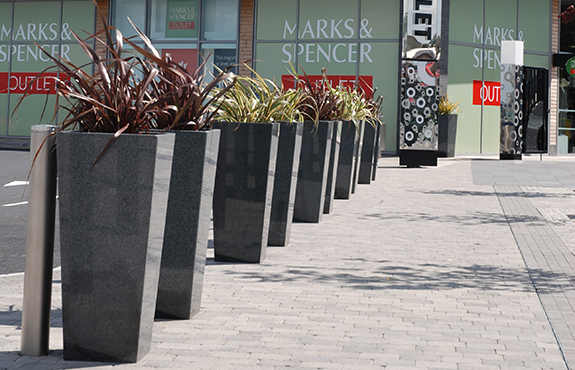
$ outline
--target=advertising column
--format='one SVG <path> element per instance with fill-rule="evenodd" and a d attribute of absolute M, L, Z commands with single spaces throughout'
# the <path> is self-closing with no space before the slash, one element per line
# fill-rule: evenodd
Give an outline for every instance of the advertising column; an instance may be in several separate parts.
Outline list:
<path fill-rule="evenodd" d="M 501 88 L 500 111 L 500 123 L 501 127 L 500 138 L 500 159 L 521 159 L 523 146 L 523 54 L 523 41 L 501 41 Z"/>
<path fill-rule="evenodd" d="M 400 165 L 407 165 L 408 167 L 431 166 L 437 166 L 438 132 L 437 118 L 438 102 L 438 87 L 439 79 L 438 60 L 440 56 L 441 0 L 404 0 L 404 17 L 402 51 L 401 88 L 400 95 L 401 109 L 399 129 L 399 143 Z"/>

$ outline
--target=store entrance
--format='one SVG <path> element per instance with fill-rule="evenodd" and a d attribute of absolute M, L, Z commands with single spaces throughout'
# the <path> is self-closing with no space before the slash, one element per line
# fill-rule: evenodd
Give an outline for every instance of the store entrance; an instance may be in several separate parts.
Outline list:
<path fill-rule="evenodd" d="M 523 153 L 547 153 L 549 108 L 548 107 L 549 73 L 548 69 L 529 67 L 524 67 L 523 104 L 523 134 L 524 140 Z"/>

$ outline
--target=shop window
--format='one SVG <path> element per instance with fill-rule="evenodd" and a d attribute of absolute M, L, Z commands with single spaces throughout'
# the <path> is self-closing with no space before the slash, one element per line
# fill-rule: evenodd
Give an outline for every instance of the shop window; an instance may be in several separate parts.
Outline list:
<path fill-rule="evenodd" d="M 211 81 L 211 74 L 217 74 L 230 66 L 234 66 L 232 70 L 233 72 L 237 72 L 237 68 L 235 65 L 237 64 L 236 49 L 236 44 L 208 43 L 203 43 L 201 53 L 202 57 L 207 59 L 206 63 L 207 67 L 207 79 Z"/>
<path fill-rule="evenodd" d="M 203 2 L 202 16 L 203 22 L 203 39 L 208 40 L 233 40 L 236 38 L 238 25 L 238 18 L 237 14 L 238 4 L 238 0 L 212 0 Z"/>
<path fill-rule="evenodd" d="M 113 6 L 113 22 L 124 34 L 131 34 L 131 26 L 126 19 L 128 14 L 141 31 L 145 32 L 159 52 L 163 54 L 169 53 L 175 60 L 191 72 L 197 68 L 203 56 L 210 58 L 206 64 L 208 72 L 213 72 L 214 65 L 220 66 L 226 61 L 232 61 L 236 64 L 237 56 L 238 12 L 239 0 L 116 0 Z"/>
<path fill-rule="evenodd" d="M 135 35 L 137 34 L 128 20 L 128 16 L 140 30 L 145 30 L 146 24 L 145 20 L 146 18 L 146 0 L 121 0 L 116 2 L 115 3 L 114 16 L 112 23 L 127 37 Z"/>
<path fill-rule="evenodd" d="M 0 1 L 0 138 L 13 137 L 26 137 L 30 135 L 32 125 L 53 123 L 53 110 L 56 96 L 53 89 L 53 77 L 57 76 L 58 70 L 54 68 L 46 71 L 46 69 L 55 66 L 48 54 L 56 59 L 60 59 L 78 66 L 84 65 L 90 60 L 72 35 L 72 30 L 81 37 L 86 37 L 94 32 L 95 8 L 91 0 L 55 1 Z M 16 113 L 12 114 L 24 92 L 28 95 Z M 34 79 L 41 71 L 45 71 L 45 79 Z M 91 73 L 91 68 L 87 72 Z"/>
<path fill-rule="evenodd" d="M 575 76 L 571 75 L 564 67 L 559 68 L 559 97 L 557 139 L 557 154 L 575 153 Z M 560 51 L 563 52 L 575 53 L 575 20 L 572 20 L 567 17 L 560 23 Z M 571 5 L 575 4 L 575 1 L 561 1 L 561 12 L 564 13 Z"/>

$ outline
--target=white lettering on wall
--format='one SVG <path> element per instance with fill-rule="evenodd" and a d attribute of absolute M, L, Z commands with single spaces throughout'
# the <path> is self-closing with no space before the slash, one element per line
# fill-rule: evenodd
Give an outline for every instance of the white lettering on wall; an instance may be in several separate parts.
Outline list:
<path fill-rule="evenodd" d="M 523 31 L 516 31 L 513 29 L 498 27 L 488 27 L 484 29 L 484 27 L 475 24 L 473 30 L 473 42 L 482 44 L 488 46 L 501 46 L 501 41 L 512 40 L 524 41 L 523 38 Z M 500 55 L 500 50 L 484 50 L 480 48 L 475 48 L 473 51 L 473 68 L 484 68 L 498 70 L 501 68 Z"/>
<path fill-rule="evenodd" d="M 297 27 L 297 23 L 292 27 L 294 28 L 290 28 L 289 24 L 287 20 L 285 20 L 284 30 L 283 37 L 285 39 L 287 35 L 286 36 L 286 32 L 292 35 L 295 33 Z"/>
<path fill-rule="evenodd" d="M 307 63 L 322 63 L 326 62 L 345 63 L 356 63 L 358 60 L 358 53 L 360 62 L 365 62 L 374 63 L 370 55 L 372 48 L 370 44 L 362 43 L 358 51 L 358 43 L 338 43 L 334 44 L 316 43 L 299 43 L 296 52 L 294 44 L 284 44 L 282 47 L 283 56 L 282 63 L 296 63 L 296 57 L 301 58 Z M 351 39 L 356 37 L 356 27 L 354 19 L 318 19 L 314 22 L 310 20 L 307 20 L 297 36 L 301 39 Z M 283 34 L 283 38 L 295 38 L 298 27 L 297 23 L 292 25 L 285 19 Z M 372 29 L 368 28 L 369 24 L 369 19 L 362 19 L 360 25 L 361 29 L 360 36 L 363 39 L 373 38 L 371 34 Z"/>
<path fill-rule="evenodd" d="M 58 29 L 59 27 L 57 23 L 31 23 L 27 24 L 19 24 L 15 29 L 15 35 L 12 28 L 8 28 L 3 23 L 0 30 L 0 41 L 5 40 L 10 40 L 12 36 L 14 37 L 14 41 L 37 41 L 48 40 L 53 41 L 58 39 Z M 67 22 L 62 25 L 62 32 L 61 36 L 62 40 L 72 40 L 72 35 Z M 285 30 L 284 32 L 284 38 L 285 36 Z"/>
<path fill-rule="evenodd" d="M 350 18 L 351 19 L 333 19 L 329 20 L 325 19 L 317 19 L 315 22 L 315 28 L 312 20 L 307 20 L 297 36 L 301 39 L 305 38 L 316 39 L 326 38 L 339 39 L 350 39 L 356 37 L 355 30 L 356 32 L 355 20 Z M 295 36 L 296 30 L 299 26 L 296 22 L 292 27 L 286 19 L 284 25 L 283 38 L 285 39 L 289 36 Z M 368 19 L 361 19 L 361 29 L 365 32 L 361 33 L 361 38 L 372 38 L 371 33 L 371 29 L 368 29 L 369 21 Z M 329 36 L 328 33 L 328 24 L 329 26 Z"/>
<path fill-rule="evenodd" d="M 473 42 L 493 46 L 501 46 L 501 41 L 512 40 L 523 41 L 523 31 L 517 32 L 517 39 L 516 37 L 514 29 L 510 29 L 497 27 L 487 27 L 484 32 L 483 25 L 479 26 L 475 24 L 473 34 Z"/>
<path fill-rule="evenodd" d="M 0 45 L 0 62 L 4 62 L 12 60 L 19 62 L 25 62 L 36 61 L 49 62 L 52 60 L 46 55 L 35 45 L 28 45 L 24 44 L 16 45 Z M 63 45 L 53 44 L 45 44 L 40 46 L 51 55 L 55 57 L 59 56 L 68 61 L 70 61 L 69 51 L 70 53 L 70 45 Z"/>
<path fill-rule="evenodd" d="M 296 56 L 307 63 L 327 63 L 331 62 L 340 63 L 357 63 L 359 53 L 359 61 L 373 63 L 373 60 L 370 55 L 372 48 L 371 44 L 366 43 L 362 43 L 358 53 L 358 47 L 356 43 L 317 44 L 313 43 L 307 43 L 303 44 L 298 44 L 297 53 L 295 49 L 295 44 L 284 44 L 282 47 L 282 52 L 284 56 L 282 63 L 296 63 Z"/>

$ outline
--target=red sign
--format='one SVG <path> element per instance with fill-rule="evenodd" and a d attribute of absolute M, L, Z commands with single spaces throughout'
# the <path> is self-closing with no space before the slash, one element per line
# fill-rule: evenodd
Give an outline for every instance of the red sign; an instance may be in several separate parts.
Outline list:
<path fill-rule="evenodd" d="M 195 29 L 195 22 L 169 22 L 169 29 Z"/>
<path fill-rule="evenodd" d="M 483 81 L 473 80 L 473 105 L 477 105 L 500 106 L 500 82 Z"/>
<path fill-rule="evenodd" d="M 196 70 L 197 66 L 197 60 L 198 54 L 197 49 L 162 49 L 161 52 L 163 55 L 167 54 L 171 55 L 173 61 L 185 68 L 188 72 L 192 73 Z"/>
<path fill-rule="evenodd" d="M 0 93 L 7 93 L 9 89 L 11 93 L 19 93 L 24 94 L 28 88 L 27 94 L 55 94 L 55 78 L 59 75 L 56 73 L 44 73 L 41 78 L 36 79 L 38 72 L 13 72 L 10 74 L 7 72 L 0 72 Z"/>
<path fill-rule="evenodd" d="M 355 75 L 339 75 L 341 76 L 328 75 L 327 79 L 330 83 L 332 87 L 340 86 L 352 89 L 358 85 L 361 90 L 369 94 L 373 89 L 373 76 L 359 76 L 359 82 Z M 295 78 L 291 75 L 282 75 L 282 83 L 285 88 L 295 88 Z M 319 83 L 323 79 L 323 75 L 307 75 L 311 83 Z M 305 81 L 301 75 L 299 78 L 300 82 Z"/>

